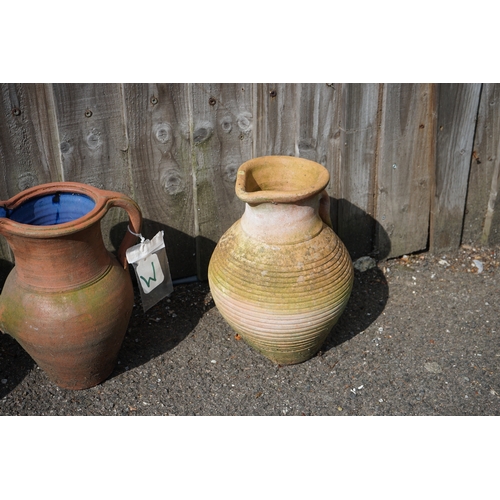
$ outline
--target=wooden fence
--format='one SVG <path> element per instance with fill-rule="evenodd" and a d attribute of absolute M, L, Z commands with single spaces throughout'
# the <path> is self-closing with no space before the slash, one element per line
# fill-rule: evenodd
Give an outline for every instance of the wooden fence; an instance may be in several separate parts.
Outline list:
<path fill-rule="evenodd" d="M 234 194 L 235 173 L 240 164 L 251 157 L 275 154 L 305 157 L 325 165 L 332 177 L 328 188 L 335 228 L 354 258 L 368 254 L 384 259 L 424 250 L 436 253 L 457 249 L 462 243 L 484 245 L 500 243 L 500 210 L 495 206 L 500 174 L 500 84 L 108 84 L 1 84 L 0 133 L 0 200 L 5 200 L 27 187 L 51 181 L 77 181 L 128 194 L 140 204 L 145 218 L 144 235 L 150 237 L 163 228 L 174 279 L 195 275 L 205 280 L 208 261 L 218 239 L 243 212 L 244 205 Z M 103 231 L 107 247 L 116 248 L 126 228 L 125 213 L 115 208 L 104 218 Z M 13 257 L 4 239 L 0 237 L 0 258 L 13 262 Z"/>

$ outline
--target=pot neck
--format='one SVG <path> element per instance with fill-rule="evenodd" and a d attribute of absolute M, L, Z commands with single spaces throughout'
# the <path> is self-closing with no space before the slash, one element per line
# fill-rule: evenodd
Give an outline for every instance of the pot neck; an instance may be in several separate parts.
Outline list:
<path fill-rule="evenodd" d="M 251 237 L 269 244 L 294 244 L 311 239 L 317 235 L 323 228 L 323 222 L 319 215 L 320 193 L 309 198 L 293 203 L 272 203 L 246 204 L 244 213 L 241 219 L 241 226 L 244 232 Z"/>
<path fill-rule="evenodd" d="M 77 232 L 59 237 L 37 238 L 27 237 L 17 234 L 6 235 L 7 240 L 14 254 L 15 262 L 15 269 L 19 282 L 30 287 L 53 291 L 66 290 L 78 287 L 93 281 L 106 272 L 111 264 L 111 255 L 104 246 L 101 233 L 100 221 L 90 226 Z"/>

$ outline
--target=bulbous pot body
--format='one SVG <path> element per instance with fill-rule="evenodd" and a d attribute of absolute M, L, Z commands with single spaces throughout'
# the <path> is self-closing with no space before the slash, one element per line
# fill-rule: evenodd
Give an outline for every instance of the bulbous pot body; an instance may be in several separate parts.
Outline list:
<path fill-rule="evenodd" d="M 295 364 L 309 359 L 319 350 L 347 304 L 353 284 L 353 269 L 350 257 L 344 245 L 332 229 L 329 214 L 329 199 L 325 189 L 329 179 L 328 171 L 320 164 L 299 158 L 275 156 L 252 159 L 239 167 L 235 193 L 246 203 L 244 215 L 221 237 L 210 260 L 208 275 L 210 287 L 215 304 L 228 323 L 246 342 L 271 360 L 279 364 Z"/>
<path fill-rule="evenodd" d="M 140 209 L 134 201 L 124 195 L 78 183 L 61 182 L 38 186 L 25 191 L 5 202 L 0 202 L 0 232 L 7 240 L 14 254 L 15 265 L 7 278 L 0 296 L 0 330 L 15 338 L 53 382 L 65 389 L 85 389 L 96 385 L 106 379 L 113 371 L 133 307 L 134 297 L 132 284 L 125 257 L 125 251 L 137 239 L 132 233 L 139 233 L 142 221 Z M 117 258 L 106 249 L 101 234 L 100 221 L 111 207 L 123 208 L 128 212 L 131 231 L 127 233 L 119 249 Z"/>

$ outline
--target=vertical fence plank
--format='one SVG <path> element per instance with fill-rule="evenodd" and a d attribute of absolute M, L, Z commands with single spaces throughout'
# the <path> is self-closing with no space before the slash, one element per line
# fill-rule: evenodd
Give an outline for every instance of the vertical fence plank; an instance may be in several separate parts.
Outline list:
<path fill-rule="evenodd" d="M 500 245 L 500 203 L 498 203 L 498 191 L 500 188 L 500 176 L 499 172 L 500 168 L 498 165 L 498 159 L 500 156 L 500 151 L 497 150 L 496 156 L 497 162 L 496 177 L 492 177 L 492 187 L 489 205 L 491 207 L 486 216 L 491 219 L 491 224 L 486 218 L 486 222 L 491 225 L 484 233 L 484 238 L 486 238 L 486 234 L 488 234 L 488 245 Z"/>
<path fill-rule="evenodd" d="M 315 161 L 327 167 L 333 164 L 333 151 L 331 145 L 335 131 L 335 124 L 338 120 L 338 92 L 333 84 L 318 83 L 300 84 L 299 100 L 298 105 L 298 152 L 300 157 Z"/>
<path fill-rule="evenodd" d="M 298 119 L 299 126 L 298 133 L 298 148 L 299 156 L 319 163 L 329 169 L 334 162 L 333 158 L 334 150 L 332 146 L 333 136 L 338 129 L 339 107 L 338 91 L 334 84 L 316 83 L 304 83 L 300 85 Z"/>
<path fill-rule="evenodd" d="M 500 203 L 497 202 L 500 183 L 500 84 L 496 83 L 483 84 L 482 89 L 471 163 L 465 215 L 462 242 L 471 244 L 484 245 L 500 240 L 500 219 L 497 215 L 500 211 Z"/>
<path fill-rule="evenodd" d="M 193 184 L 191 164 L 190 123 L 190 97 L 187 84 L 125 84 L 124 88 L 132 181 L 135 199 L 142 209 L 144 220 L 142 235 L 150 239 L 160 230 L 164 230 L 166 249 L 173 279 L 196 275 L 196 269 Z"/>
<path fill-rule="evenodd" d="M 339 192 L 339 164 L 338 143 L 340 120 L 341 84 L 334 84 L 317 83 L 313 84 L 301 84 L 299 93 L 298 132 L 298 150 L 300 157 L 315 161 L 326 167 L 330 174 L 330 181 L 327 187 L 327 191 L 330 197 L 330 214 L 334 231 L 338 232 Z"/>
<path fill-rule="evenodd" d="M 434 195 L 431 201 L 430 236 L 430 251 L 434 253 L 456 249 L 460 246 L 465 207 L 465 203 L 472 151 L 474 132 L 481 88 L 481 84 L 439 84 L 438 89 L 438 104 L 436 165 Z"/>
<path fill-rule="evenodd" d="M 66 181 L 82 182 L 108 190 L 112 186 L 114 190 L 131 194 L 130 179 L 128 173 L 127 140 L 123 109 L 122 86 L 117 84 L 53 84 L 64 175 Z"/>
<path fill-rule="evenodd" d="M 333 194 L 338 198 L 337 232 L 349 251 L 353 259 L 373 252 L 376 222 L 374 218 L 374 180 L 378 140 L 379 100 L 382 90 L 382 84 L 343 84 L 338 86 L 340 94 L 340 117 L 338 127 L 334 135 L 334 145 L 336 152 L 332 176 L 335 183 Z"/>
<path fill-rule="evenodd" d="M 253 145 L 253 90 L 251 84 L 193 84 L 192 89 L 192 103 L 193 123 L 192 142 L 194 161 L 194 172 L 196 183 L 196 204 L 195 219 L 198 232 L 197 241 L 198 276 L 203 280 L 207 278 L 208 263 L 214 248 L 220 237 L 243 213 L 244 205 L 235 195 L 235 182 L 237 170 L 241 163 L 251 158 Z"/>
<path fill-rule="evenodd" d="M 133 195 L 128 162 L 128 145 L 125 125 L 122 86 L 118 84 L 53 84 L 62 160 L 64 180 L 85 183 L 99 188 L 113 190 L 129 195 Z M 116 249 L 123 234 L 123 222 L 128 218 L 122 209 L 112 209 L 102 220 L 102 233 L 107 248 L 111 250 Z"/>
<path fill-rule="evenodd" d="M 435 89 L 433 84 L 387 84 L 384 88 L 380 146 L 377 169 L 377 188 L 376 211 L 379 226 L 377 232 L 376 244 L 387 258 L 400 256 L 404 254 L 427 249 L 430 202 L 430 174 L 435 162 L 434 136 L 435 132 Z M 387 234 L 383 238 L 389 247 L 383 248 L 382 238 L 383 231 Z"/>
<path fill-rule="evenodd" d="M 254 156 L 277 155 L 299 156 L 298 131 L 298 114 L 300 106 L 300 85 L 296 84 L 262 83 L 264 84 L 256 84 L 255 99 L 256 119 L 255 142 Z"/>
<path fill-rule="evenodd" d="M 2 181 L 0 185 L 0 200 L 5 200 L 30 187 L 43 183 L 61 180 L 61 167 L 53 107 L 51 89 L 49 85 L 41 84 L 1 84 L 0 118 L 0 172 Z M 13 257 L 7 244 L 4 239 L 0 237 L 0 258 L 13 262 Z"/>
<path fill-rule="evenodd" d="M 51 97 L 50 86 L 42 84 L 1 84 L 2 92 L 0 130 L 0 170 L 3 174 L 0 189 L 0 199 L 8 198 L 29 187 L 48 182 L 61 180 L 61 166 L 57 143 L 57 135 Z"/>
<path fill-rule="evenodd" d="M 336 155 L 336 150 L 333 146 L 335 141 L 334 134 L 338 131 L 339 115 L 339 91 L 340 85 L 320 83 L 300 84 L 299 97 L 298 123 L 297 138 L 299 156 L 320 163 L 330 171 L 330 180 L 327 190 L 331 202 L 330 213 L 334 230 L 337 231 L 337 216 L 338 210 L 337 203 L 338 183 Z"/>

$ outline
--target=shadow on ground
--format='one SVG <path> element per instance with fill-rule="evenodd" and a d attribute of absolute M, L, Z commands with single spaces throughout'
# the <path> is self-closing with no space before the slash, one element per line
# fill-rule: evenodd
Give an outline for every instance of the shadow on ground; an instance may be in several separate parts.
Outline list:
<path fill-rule="evenodd" d="M 368 328 L 382 313 L 386 305 L 389 295 L 389 289 L 384 273 L 377 267 L 362 272 L 355 269 L 353 288 L 350 299 L 342 315 L 323 345 L 322 352 L 325 352 L 351 339 Z M 370 256 L 377 261 L 384 260 L 390 254 L 391 244 L 388 234 L 378 221 L 372 217 L 363 210 L 346 200 L 330 198 L 330 214 L 335 231 L 344 243 L 353 261 L 361 257 Z"/>
<path fill-rule="evenodd" d="M 350 299 L 342 315 L 323 345 L 322 352 L 325 352 L 351 339 L 368 328 L 382 313 L 385 308 L 389 295 L 389 288 L 385 277 L 382 271 L 376 267 L 363 272 L 355 271 L 353 287 Z"/>
<path fill-rule="evenodd" d="M 163 299 L 145 313 L 142 308 L 140 295 L 134 278 L 135 304 L 127 332 L 119 354 L 118 362 L 110 378 L 117 376 L 128 370 L 142 365 L 174 348 L 186 338 L 194 329 L 203 315 L 215 305 L 210 297 L 208 283 L 200 282 L 176 285 L 171 296 Z"/>
<path fill-rule="evenodd" d="M 33 368 L 35 364 L 31 357 L 23 349 L 14 338 L 7 334 L 0 332 L 0 398 L 3 398 L 17 386 Z M 2 289 L 8 275 L 14 266 L 10 262 L 0 259 L 0 290 Z"/>
<path fill-rule="evenodd" d="M 171 276 L 174 282 L 174 290 L 170 297 L 164 298 L 146 312 L 143 311 L 139 289 L 135 274 L 130 267 L 130 273 L 134 287 L 135 303 L 126 336 L 119 353 L 118 363 L 111 377 L 112 378 L 128 370 L 142 365 L 174 348 L 187 337 L 196 326 L 203 315 L 215 304 L 208 298 L 209 290 L 207 281 L 195 281 L 200 273 L 199 268 L 208 267 L 208 262 L 216 244 L 204 238 L 195 238 L 165 224 L 149 219 L 144 219 L 141 234 L 149 240 L 160 231 L 164 231 L 164 237 Z M 127 230 L 127 223 L 120 222 L 112 228 L 110 234 L 111 241 L 116 251 Z M 185 279 L 190 280 L 190 284 L 175 284 Z M 196 256 L 201 252 L 206 257 L 200 261 Z"/>

